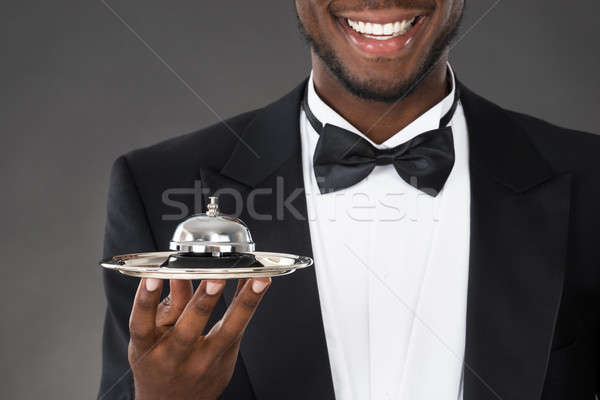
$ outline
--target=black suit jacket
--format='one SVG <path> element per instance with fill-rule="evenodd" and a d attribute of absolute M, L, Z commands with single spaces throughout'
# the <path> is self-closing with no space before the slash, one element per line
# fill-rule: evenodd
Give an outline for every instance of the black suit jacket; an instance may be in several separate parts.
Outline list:
<path fill-rule="evenodd" d="M 600 263 L 598 252 L 600 228 L 600 136 L 562 129 L 531 117 L 504 110 L 462 87 L 461 98 L 469 129 L 470 163 L 472 194 L 471 229 L 464 386 L 464 400 L 594 399 L 600 383 L 600 338 L 599 321 Z M 265 108 L 239 115 L 226 122 L 119 157 L 113 168 L 109 194 L 104 256 L 135 252 L 165 250 L 177 223 L 195 211 L 201 211 L 207 195 L 221 191 L 220 204 L 222 211 L 240 216 L 249 225 L 258 249 L 312 255 L 300 158 L 299 107 L 305 82 L 289 94 Z M 275 280 L 246 332 L 233 379 L 223 395 L 224 399 L 292 400 L 335 399 L 313 267 Z M 132 399 L 132 378 L 127 363 L 128 320 L 137 280 L 104 270 L 105 291 L 108 303 L 103 341 L 103 372 L 100 392 L 104 399 Z M 223 312 L 232 295 L 233 287 L 228 287 L 216 310 L 216 317 Z M 255 213 L 272 215 L 273 219 L 252 218 L 246 206 L 249 195 Z M 244 207 L 235 211 L 234 191 L 241 194 Z M 284 207 L 277 207 L 278 198 L 287 200 Z"/>

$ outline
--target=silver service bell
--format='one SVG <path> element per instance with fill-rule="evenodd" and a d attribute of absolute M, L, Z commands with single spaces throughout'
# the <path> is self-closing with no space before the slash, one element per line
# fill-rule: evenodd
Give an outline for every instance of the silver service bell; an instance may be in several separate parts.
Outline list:
<path fill-rule="evenodd" d="M 251 252 L 255 250 L 255 246 L 248 228 L 242 220 L 232 217 L 219 214 L 218 197 L 211 196 L 207 208 L 207 212 L 190 217 L 178 225 L 172 237 L 169 248 L 182 253 L 219 256 L 223 253 L 238 253 Z"/>
<path fill-rule="evenodd" d="M 192 268 L 196 265 L 202 268 L 230 268 L 254 266 L 259 266 L 251 253 L 256 249 L 248 228 L 242 220 L 229 216 L 219 214 L 218 197 L 210 196 L 206 213 L 194 215 L 178 225 L 173 235 L 169 248 L 175 251 L 163 265 L 173 268 Z"/>
<path fill-rule="evenodd" d="M 101 261 L 100 265 L 104 268 L 118 271 L 124 274 L 137 277 L 168 279 L 234 279 L 281 276 L 290 274 L 297 270 L 312 265 L 312 258 L 290 254 L 255 251 L 255 245 L 247 225 L 241 219 L 219 214 L 218 197 L 211 197 L 205 213 L 195 215 L 185 220 L 178 225 L 169 244 L 170 251 L 140 253 L 117 255 Z"/>

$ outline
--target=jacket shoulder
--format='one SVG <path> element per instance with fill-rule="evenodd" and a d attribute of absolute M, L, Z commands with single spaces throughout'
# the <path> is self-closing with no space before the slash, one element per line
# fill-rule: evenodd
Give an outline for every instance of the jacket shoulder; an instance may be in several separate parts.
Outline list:
<path fill-rule="evenodd" d="M 138 172 L 149 173 L 156 169 L 163 171 L 205 167 L 210 168 L 220 168 L 238 141 L 241 134 L 254 118 L 259 110 L 252 110 L 198 130 L 171 138 L 149 146 L 133 150 L 123 155 L 133 170 Z"/>
<path fill-rule="evenodd" d="M 510 119 L 526 133 L 533 144 L 541 154 L 557 172 L 592 172 L 600 175 L 600 163 L 596 160 L 600 152 L 600 135 L 561 127 L 535 117 L 513 111 L 505 111 Z"/>
<path fill-rule="evenodd" d="M 238 137 L 254 118 L 257 111 L 250 111 L 197 131 L 171 138 L 153 145 L 131 151 L 119 157 L 115 163 L 113 170 L 119 165 L 126 165 L 129 175 L 129 191 L 134 192 L 140 201 L 132 206 L 140 209 L 139 213 L 144 213 L 159 249 L 163 249 L 162 244 L 167 243 L 178 221 L 173 219 L 164 220 L 164 216 L 178 213 L 181 209 L 171 203 L 184 204 L 187 209 L 179 218 L 197 211 L 197 185 L 201 180 L 201 170 L 220 170 L 229 157 L 238 142 Z"/>

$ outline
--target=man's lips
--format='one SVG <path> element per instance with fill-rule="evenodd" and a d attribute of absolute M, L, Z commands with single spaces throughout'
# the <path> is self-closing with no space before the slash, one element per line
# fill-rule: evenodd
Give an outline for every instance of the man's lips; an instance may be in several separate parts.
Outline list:
<path fill-rule="evenodd" d="M 377 10 L 372 11 L 352 12 L 338 14 L 337 20 L 345 35 L 353 45 L 363 52 L 375 55 L 391 55 L 408 47 L 412 42 L 414 37 L 420 30 L 427 18 L 425 13 L 416 11 L 408 12 L 400 10 L 393 12 Z"/>
<path fill-rule="evenodd" d="M 430 14 L 434 10 L 422 9 L 413 9 L 409 10 L 398 8 L 391 8 L 389 9 L 361 10 L 355 11 L 337 11 L 333 12 L 334 16 L 341 18 L 374 23 L 384 24 L 397 21 L 409 20 L 419 16 L 425 16 Z"/>

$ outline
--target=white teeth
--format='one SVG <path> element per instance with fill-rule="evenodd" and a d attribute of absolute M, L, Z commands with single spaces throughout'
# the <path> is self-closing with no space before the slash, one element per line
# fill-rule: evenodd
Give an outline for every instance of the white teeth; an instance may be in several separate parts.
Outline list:
<path fill-rule="evenodd" d="M 409 20 L 397 21 L 391 23 L 381 24 L 359 21 L 354 21 L 347 18 L 348 25 L 357 32 L 372 38 L 383 40 L 389 39 L 393 37 L 407 33 L 413 25 L 416 19 L 416 17 Z"/>

